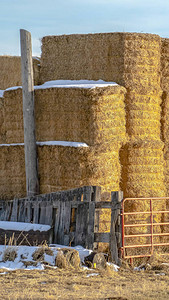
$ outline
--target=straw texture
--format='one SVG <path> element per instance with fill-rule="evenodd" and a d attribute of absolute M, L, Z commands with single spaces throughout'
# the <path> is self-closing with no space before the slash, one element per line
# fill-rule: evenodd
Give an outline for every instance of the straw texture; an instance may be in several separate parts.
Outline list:
<path fill-rule="evenodd" d="M 39 175 L 40 183 L 40 193 L 48 193 L 54 191 L 70 189 L 86 185 L 98 185 L 102 187 L 102 194 L 106 191 L 119 190 L 120 174 L 119 152 L 120 144 L 116 143 L 113 148 L 109 149 L 106 146 L 106 150 L 99 147 L 80 148 L 57 146 L 38 146 Z M 1 167 L 0 172 L 0 199 L 10 199 L 16 197 L 22 197 L 26 196 L 24 161 L 24 146 L 4 146 L 0 148 L 0 163 Z"/>
<path fill-rule="evenodd" d="M 55 140 L 80 142 L 84 142 L 90 145 L 104 144 L 108 142 L 111 144 L 117 141 L 126 142 L 126 132 L 125 109 L 124 101 L 125 89 L 119 86 L 114 86 L 114 87 L 90 89 L 91 90 L 74 88 L 56 88 L 35 90 L 35 100 L 36 132 L 37 140 L 42 141 Z M 15 143 L 24 141 L 23 126 L 22 99 L 22 89 L 18 89 L 4 92 L 4 115 L 5 113 L 4 125 L 6 133 L 6 143 Z"/>
<path fill-rule="evenodd" d="M 0 89 L 4 90 L 4 89 L 15 86 L 20 86 L 22 85 L 21 74 L 21 61 L 20 57 L 14 56 L 0 56 L 0 71 L 1 69 L 0 78 Z M 36 58 L 33 58 L 33 62 L 34 80 L 34 84 L 37 85 L 40 83 L 39 80 L 40 64 L 40 60 Z"/>
<path fill-rule="evenodd" d="M 121 188 L 124 192 L 126 197 L 165 197 L 164 171 L 163 144 L 161 141 L 142 141 L 138 142 L 131 142 L 123 147 L 120 154 L 122 166 L 122 179 Z"/>

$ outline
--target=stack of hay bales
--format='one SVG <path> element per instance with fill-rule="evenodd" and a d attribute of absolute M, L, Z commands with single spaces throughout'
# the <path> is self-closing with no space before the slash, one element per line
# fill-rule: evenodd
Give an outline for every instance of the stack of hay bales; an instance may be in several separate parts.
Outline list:
<path fill-rule="evenodd" d="M 42 81 L 58 79 L 102 79 L 108 81 L 114 81 L 124 86 L 127 90 L 125 101 L 126 109 L 126 129 L 130 139 L 130 149 L 135 142 L 140 141 L 141 143 L 138 149 L 142 149 L 142 154 L 144 151 L 144 143 L 148 145 L 149 152 L 153 151 L 154 144 L 160 142 L 161 95 L 160 79 L 161 55 L 161 39 L 158 35 L 137 33 L 102 33 L 104 34 L 81 35 L 59 36 L 47 36 L 42 39 L 42 56 L 41 79 Z M 135 197 L 140 196 L 144 197 L 154 195 L 155 183 L 152 187 L 152 193 L 150 193 L 148 182 L 147 187 L 148 192 L 146 194 L 146 184 L 143 192 L 141 181 L 140 184 L 140 191 L 133 190 L 129 180 L 127 184 L 122 181 L 121 188 L 126 196 L 132 196 L 135 192 Z M 142 166 L 141 171 L 145 174 L 145 169 L 144 155 L 138 167 Z M 160 145 L 159 150 L 159 154 L 162 158 L 162 148 Z M 155 167 L 155 163 L 151 162 L 149 169 Z M 156 196 L 160 196 L 162 192 L 157 190 Z M 161 171 L 163 174 L 163 162 L 161 162 Z M 160 185 L 162 188 L 162 176 Z M 127 173 L 131 174 L 129 168 Z M 165 187 L 163 193 L 165 196 Z M 135 154 L 137 157 L 137 150 Z"/>
<path fill-rule="evenodd" d="M 105 87 L 89 89 L 79 88 L 59 88 L 39 89 L 35 90 L 35 105 L 37 136 L 37 141 L 69 141 L 86 143 L 90 147 L 80 148 L 57 146 L 52 146 L 46 145 L 38 147 L 40 186 L 40 192 L 45 193 L 53 191 L 73 188 L 85 185 L 101 185 L 103 193 L 112 190 L 119 190 L 120 176 L 119 150 L 122 144 L 126 142 L 126 132 L 124 98 L 126 89 L 117 85 Z M 22 91 L 20 88 L 15 90 L 7 90 L 4 94 L 4 112 L 6 116 L 4 123 L 6 137 L 5 144 L 19 143 L 23 142 Z M 11 176 L 18 176 L 11 171 Z M 11 158 L 10 162 L 16 164 Z M 12 197 L 8 194 L 8 198 Z"/>
<path fill-rule="evenodd" d="M 161 42 L 160 37 L 155 35 L 137 34 L 126 34 L 125 39 L 124 70 L 124 82 L 127 90 L 126 103 L 126 113 L 127 123 L 126 130 L 130 137 L 130 143 L 125 147 L 126 153 L 123 157 L 127 157 L 127 163 L 124 162 L 123 168 L 124 170 L 122 187 L 127 197 L 160 197 L 165 196 L 164 173 L 163 144 L 160 139 L 161 137 L 161 98 L 160 75 L 160 64 Z"/>
<path fill-rule="evenodd" d="M 162 100 L 163 98 L 162 107 L 162 137 L 165 145 L 164 149 L 165 167 L 165 180 L 167 192 L 167 196 L 169 196 L 169 39 L 165 38 L 166 39 L 162 39 L 161 52 L 161 86 L 163 91 L 163 95 Z"/>
<path fill-rule="evenodd" d="M 0 56 L 0 71 L 1 69 L 0 78 L 0 88 L 1 90 L 5 90 L 7 88 L 15 86 L 20 86 L 22 85 L 21 74 L 21 58 L 17 56 Z M 40 61 L 39 58 L 34 57 L 33 60 L 34 81 L 34 84 L 37 85 L 40 83 L 39 80 L 40 65 Z"/>

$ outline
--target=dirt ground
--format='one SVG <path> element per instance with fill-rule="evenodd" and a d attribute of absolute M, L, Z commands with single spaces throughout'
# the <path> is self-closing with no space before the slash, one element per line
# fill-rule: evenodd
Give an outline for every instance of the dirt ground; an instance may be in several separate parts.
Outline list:
<path fill-rule="evenodd" d="M 0 299 L 50 299 L 112 299 L 126 300 L 133 299 L 169 299 L 169 264 L 165 263 L 152 266 L 143 271 L 136 271 L 128 267 L 123 267 L 117 272 L 113 271 L 109 266 L 106 270 L 96 270 L 71 269 L 67 270 L 59 268 L 55 269 L 48 267 L 44 270 L 20 270 L 10 271 L 0 270 Z M 96 276 L 87 276 L 94 273 L 100 274 Z"/>

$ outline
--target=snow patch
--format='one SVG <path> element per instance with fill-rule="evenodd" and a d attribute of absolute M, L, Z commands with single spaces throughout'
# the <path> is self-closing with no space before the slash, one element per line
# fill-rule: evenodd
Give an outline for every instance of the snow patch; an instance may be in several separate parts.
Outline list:
<path fill-rule="evenodd" d="M 0 98 L 2 98 L 4 93 L 4 90 L 0 90 Z"/>
<path fill-rule="evenodd" d="M 16 222 L 0 221 L 0 229 L 6 230 L 10 230 L 27 231 L 31 230 L 35 231 L 39 231 L 42 232 L 42 231 L 46 231 L 50 230 L 51 226 L 47 225 L 37 224 L 28 223 L 20 222 Z"/>
<path fill-rule="evenodd" d="M 114 86 L 118 84 L 114 82 L 106 82 L 102 80 L 95 81 L 91 80 L 55 80 L 53 81 L 48 81 L 43 84 L 39 86 L 35 86 L 35 89 L 39 89 L 54 88 L 75 88 L 92 89 L 98 87 L 103 87 Z"/>
<path fill-rule="evenodd" d="M 39 146 L 49 145 L 47 146 L 56 146 L 73 147 L 88 147 L 88 145 L 86 143 L 66 141 L 45 141 L 41 142 L 37 142 L 35 143 Z M 11 144 L 0 144 L 0 147 L 6 146 L 4 147 L 13 146 L 24 146 L 24 143 L 13 143 Z"/>

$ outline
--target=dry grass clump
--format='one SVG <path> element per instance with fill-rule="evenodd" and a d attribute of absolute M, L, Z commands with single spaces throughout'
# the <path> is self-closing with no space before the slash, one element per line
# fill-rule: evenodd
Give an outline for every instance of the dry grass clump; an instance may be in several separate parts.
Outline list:
<path fill-rule="evenodd" d="M 5 250 L 3 256 L 3 260 L 4 262 L 9 261 L 14 261 L 17 256 L 17 252 L 15 248 L 14 247 L 10 247 L 8 246 Z"/>
<path fill-rule="evenodd" d="M 44 259 L 44 254 L 46 253 L 48 255 L 53 256 L 53 251 L 47 246 L 42 246 L 38 247 L 32 255 L 34 261 L 43 261 Z"/>
<path fill-rule="evenodd" d="M 78 251 L 73 249 L 63 249 L 58 251 L 55 262 L 55 265 L 60 268 L 68 268 L 72 267 L 77 269 L 78 268 L 80 267 L 80 259 Z"/>
<path fill-rule="evenodd" d="M 16 56 L 0 56 L 0 67 L 1 71 L 0 78 L 0 89 L 4 90 L 4 89 L 15 86 L 19 86 L 22 85 L 21 76 L 21 58 Z M 33 58 L 33 63 L 34 79 L 34 83 L 35 85 L 39 84 L 40 61 L 40 60 L 36 58 Z"/>

